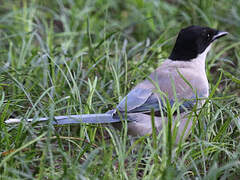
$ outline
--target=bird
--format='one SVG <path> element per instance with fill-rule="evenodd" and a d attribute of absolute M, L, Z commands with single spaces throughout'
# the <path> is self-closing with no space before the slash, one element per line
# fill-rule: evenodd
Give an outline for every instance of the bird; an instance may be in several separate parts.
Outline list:
<path fill-rule="evenodd" d="M 175 43 L 169 57 L 154 71 L 144 80 L 135 86 L 120 102 L 115 109 L 110 110 L 103 114 L 85 114 L 77 115 L 55 116 L 51 122 L 53 124 L 61 125 L 68 124 L 77 124 L 81 123 L 94 124 L 111 124 L 118 129 L 122 129 L 123 125 L 123 122 L 127 122 L 127 131 L 129 135 L 136 136 L 143 136 L 147 134 L 152 134 L 154 126 L 158 134 L 162 129 L 165 123 L 169 118 L 167 114 L 167 107 L 178 109 L 173 113 L 172 120 L 172 126 L 178 127 L 177 128 L 176 142 L 177 141 L 188 136 L 191 131 L 193 123 L 193 119 L 189 114 L 195 107 L 200 108 L 202 107 L 209 94 L 209 87 L 205 69 L 205 62 L 207 54 L 211 48 L 213 42 L 222 37 L 228 34 L 228 32 L 215 29 L 203 26 L 191 25 L 180 30 Z M 29 121 L 47 121 L 51 118 L 45 117 L 47 118 L 26 119 L 22 118 L 14 119 L 9 119 L 4 122 L 8 124 L 13 123 L 18 123 L 24 120 Z"/>

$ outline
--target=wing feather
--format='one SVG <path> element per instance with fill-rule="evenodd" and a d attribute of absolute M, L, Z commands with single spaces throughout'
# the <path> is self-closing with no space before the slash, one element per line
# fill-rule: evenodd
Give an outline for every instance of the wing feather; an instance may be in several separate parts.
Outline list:
<path fill-rule="evenodd" d="M 183 103 L 180 105 L 182 106 L 181 110 L 186 109 L 191 109 L 196 102 L 196 98 L 202 98 L 208 96 L 208 83 L 205 72 L 198 72 L 196 68 L 190 67 L 182 67 L 166 66 L 162 65 L 148 77 L 154 82 L 153 84 L 150 80 L 145 80 L 141 83 L 136 86 L 119 104 L 116 109 L 117 109 L 121 112 L 125 112 L 126 109 L 128 113 L 149 112 L 152 108 L 155 111 L 159 111 L 160 105 L 163 107 L 163 100 L 157 91 L 158 88 L 164 93 L 165 93 L 172 106 L 176 101 Z M 159 87 L 155 87 L 156 83 Z"/>

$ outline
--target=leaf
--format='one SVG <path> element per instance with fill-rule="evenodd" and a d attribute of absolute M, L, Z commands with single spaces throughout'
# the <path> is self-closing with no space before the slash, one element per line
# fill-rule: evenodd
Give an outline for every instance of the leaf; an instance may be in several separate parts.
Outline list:
<path fill-rule="evenodd" d="M 218 69 L 222 72 L 223 72 L 224 75 L 229 78 L 233 81 L 238 84 L 240 84 L 240 79 L 239 79 L 230 73 L 226 71 L 222 70 L 224 69 Z"/>

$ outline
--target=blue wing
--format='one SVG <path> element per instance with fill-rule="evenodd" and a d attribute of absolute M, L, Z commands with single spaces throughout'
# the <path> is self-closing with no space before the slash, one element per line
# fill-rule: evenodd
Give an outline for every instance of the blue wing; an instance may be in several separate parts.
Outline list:
<path fill-rule="evenodd" d="M 197 100 L 196 98 L 208 97 L 208 86 L 207 86 L 204 78 L 200 76 L 195 76 L 196 72 L 185 74 L 183 73 L 185 78 L 189 81 L 187 84 L 179 74 L 176 69 L 176 68 L 170 72 L 158 68 L 155 72 L 150 75 L 150 78 L 155 81 L 161 91 L 165 94 L 169 101 L 172 107 L 176 100 L 180 103 L 180 111 L 183 111 L 187 109 L 191 109 L 195 104 Z M 116 108 L 119 112 L 136 113 L 143 112 L 150 112 L 152 108 L 155 111 L 160 111 L 160 107 L 165 112 L 165 107 L 163 101 L 165 100 L 161 96 L 156 93 L 156 89 L 152 82 L 146 80 L 136 86 L 119 104 Z M 190 82 L 191 86 L 188 85 Z M 175 92 L 176 95 L 174 95 L 174 90 Z M 174 88 L 173 86 L 172 82 L 174 84 Z"/>

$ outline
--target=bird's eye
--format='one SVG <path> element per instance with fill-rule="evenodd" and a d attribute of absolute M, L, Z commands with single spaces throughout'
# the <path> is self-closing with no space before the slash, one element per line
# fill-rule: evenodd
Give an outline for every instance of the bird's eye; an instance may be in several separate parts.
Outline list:
<path fill-rule="evenodd" d="M 207 35 L 208 39 L 210 36 L 209 32 Z"/>

